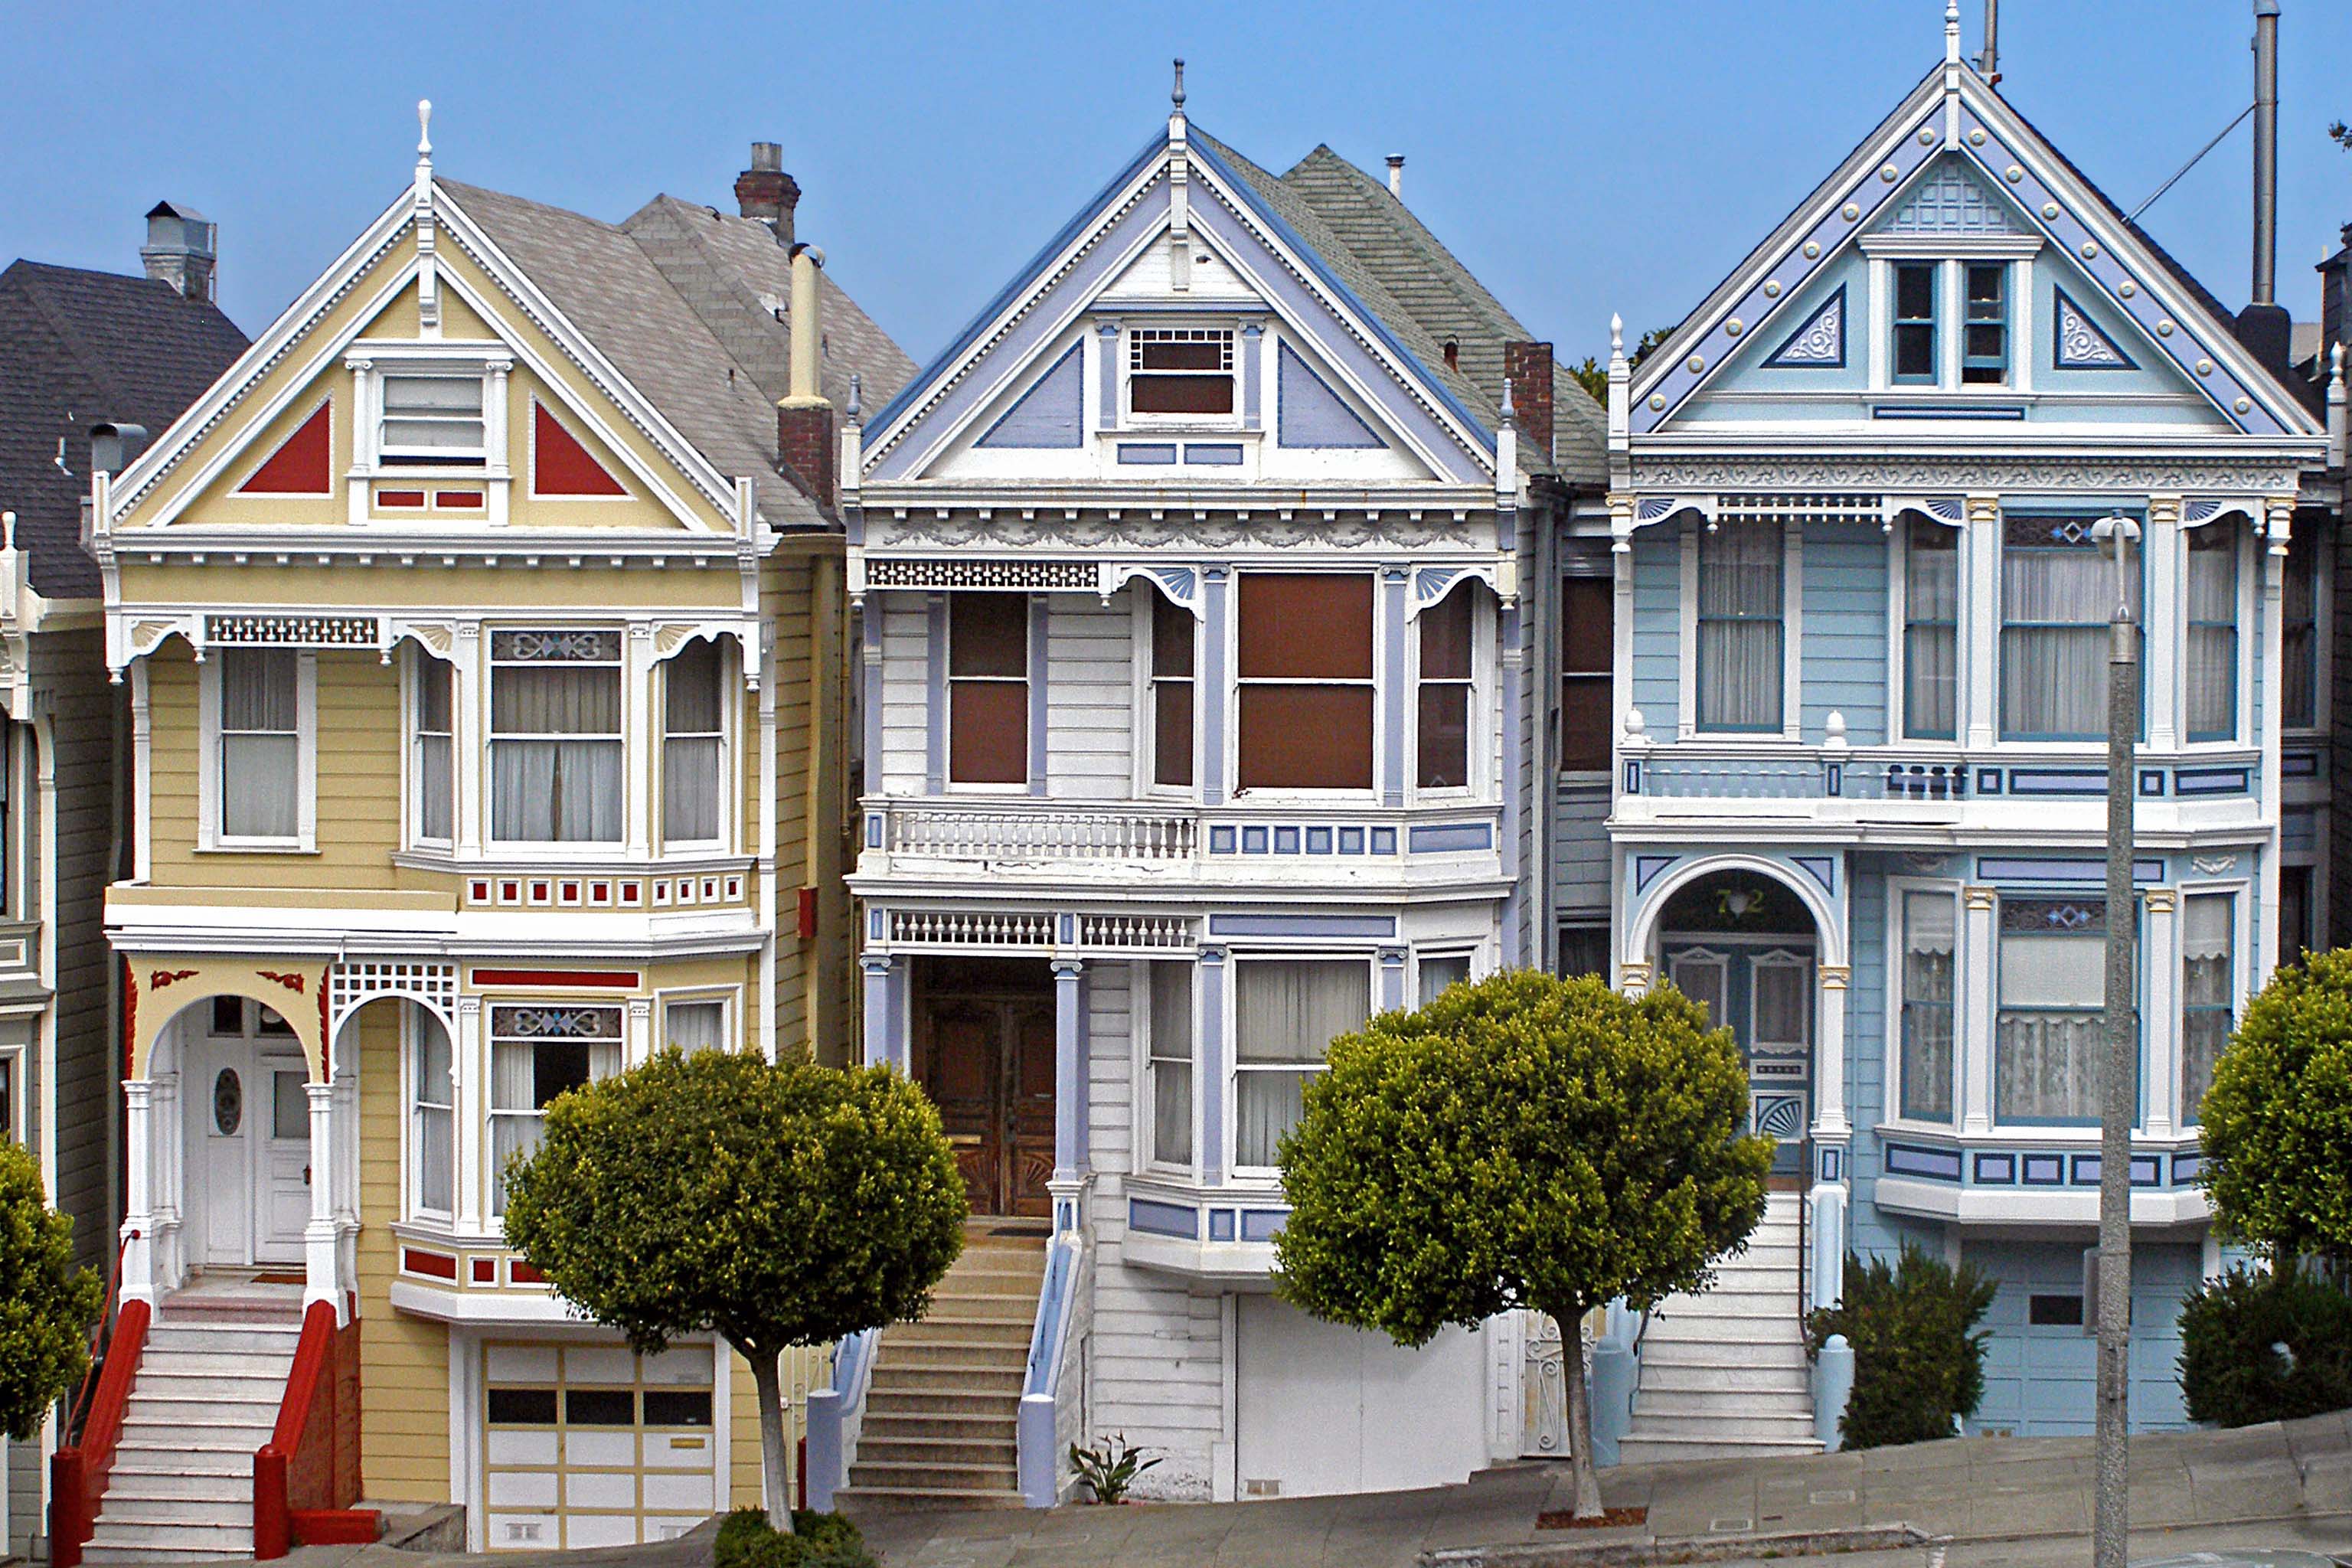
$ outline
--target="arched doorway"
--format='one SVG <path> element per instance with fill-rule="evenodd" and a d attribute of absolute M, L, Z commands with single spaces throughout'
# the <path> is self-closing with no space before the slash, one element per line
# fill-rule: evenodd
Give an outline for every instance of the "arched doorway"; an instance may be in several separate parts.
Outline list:
<path fill-rule="evenodd" d="M 1728 868 L 1697 877 L 1670 893 L 1656 920 L 1659 973 L 1707 1009 L 1711 1026 L 1731 1028 L 1748 1067 L 1750 1127 L 1779 1141 L 1773 1169 L 1776 1184 L 1801 1184 L 1809 1170 L 1806 1145 L 1813 1117 L 1815 1047 L 1821 1023 L 1815 999 L 1820 933 L 1812 912 L 1792 889 L 1776 879 L 1748 868 Z"/>

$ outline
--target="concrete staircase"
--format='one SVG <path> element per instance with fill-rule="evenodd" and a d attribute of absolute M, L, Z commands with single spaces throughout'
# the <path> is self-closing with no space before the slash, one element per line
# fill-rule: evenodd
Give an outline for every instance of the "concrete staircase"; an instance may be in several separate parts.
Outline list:
<path fill-rule="evenodd" d="M 964 1250 L 936 1293 L 929 1316 L 920 1322 L 894 1324 L 881 1334 L 847 1485 L 838 1496 L 846 1510 L 866 1500 L 898 1506 L 1018 1507 L 1017 1416 L 1034 1316 L 1044 1277 L 1048 1230 L 1043 1221 L 975 1221 L 968 1227 Z"/>
<path fill-rule="evenodd" d="M 1718 1267 L 1715 1288 L 1700 1295 L 1671 1297 L 1654 1310 L 1643 1334 L 1631 1430 L 1620 1442 L 1621 1463 L 1818 1453 L 1809 1364 L 1799 1319 L 1801 1194 L 1774 1192 L 1745 1252 Z"/>
<path fill-rule="evenodd" d="M 84 1558 L 91 1563 L 212 1561 L 251 1556 L 254 1453 L 271 1436 L 299 1336 L 300 1288 L 245 1282 L 204 1282 L 164 1298 L 148 1331 L 110 1479 Z"/>

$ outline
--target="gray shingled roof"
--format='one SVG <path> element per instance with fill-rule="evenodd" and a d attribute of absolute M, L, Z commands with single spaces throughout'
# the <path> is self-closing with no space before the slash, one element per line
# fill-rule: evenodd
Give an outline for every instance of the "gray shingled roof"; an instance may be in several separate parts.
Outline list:
<path fill-rule="evenodd" d="M 827 521 L 807 495 L 778 468 L 774 411 L 789 372 L 789 333 L 760 300 L 788 293 L 788 260 L 764 226 L 659 196 L 622 226 L 479 187 L 437 179 L 436 184 L 714 467 L 729 477 L 752 479 L 761 513 L 775 527 L 821 527 Z M 847 375 L 854 368 L 865 378 L 868 401 L 887 395 L 912 374 L 911 362 L 830 279 L 825 280 L 826 335 L 835 353 L 823 387 L 838 407 L 845 402 Z M 748 244 L 752 230 L 763 250 Z"/>
<path fill-rule="evenodd" d="M 186 299 L 165 283 L 148 279 L 18 260 L 0 275 L 0 508 L 18 513 L 18 544 L 29 553 L 32 583 L 51 598 L 96 597 L 101 590 L 97 564 L 81 548 L 81 505 L 89 487 L 89 426 L 101 422 L 139 424 L 158 437 L 248 346 L 244 333 L 212 302 Z M 67 471 L 57 466 L 61 438 Z"/>

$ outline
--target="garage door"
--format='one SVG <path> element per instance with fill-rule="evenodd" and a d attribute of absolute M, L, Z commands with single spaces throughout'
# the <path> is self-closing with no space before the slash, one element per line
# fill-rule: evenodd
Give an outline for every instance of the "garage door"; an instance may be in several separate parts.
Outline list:
<path fill-rule="evenodd" d="M 1484 1335 L 1448 1328 L 1422 1351 L 1405 1350 L 1384 1336 L 1324 1323 L 1272 1297 L 1250 1295 L 1239 1299 L 1236 1381 L 1236 1489 L 1241 1497 L 1299 1496 L 1424 1487 L 1459 1481 L 1487 1462 L 1482 1416 L 1486 1361 Z"/>
<path fill-rule="evenodd" d="M 489 1550 L 538 1550 L 618 1545 L 667 1539 L 690 1529 L 715 1511 L 718 1502 L 711 1351 L 707 1347 L 682 1348 L 643 1357 L 624 1347 L 490 1344 L 483 1346 L 485 1544 Z"/>

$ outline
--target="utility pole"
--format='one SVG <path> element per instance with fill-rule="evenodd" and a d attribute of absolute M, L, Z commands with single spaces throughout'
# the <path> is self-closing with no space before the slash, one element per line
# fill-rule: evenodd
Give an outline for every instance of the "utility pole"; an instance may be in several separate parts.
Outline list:
<path fill-rule="evenodd" d="M 2108 729 L 2108 802 L 2104 1031 L 2105 1050 L 2101 1079 L 2101 1156 L 2097 1282 L 2094 1568 L 2126 1568 L 2128 1507 L 2126 1448 L 2130 1295 L 2130 1140 L 2137 1111 L 2138 1043 L 2135 980 L 2136 934 L 2133 871 L 2136 745 L 2139 714 L 2139 639 L 2132 602 L 2132 548 L 2141 537 L 2137 523 L 2114 515 L 2093 525 L 2101 552 L 2116 564 L 2116 605 L 2111 620 Z"/>

